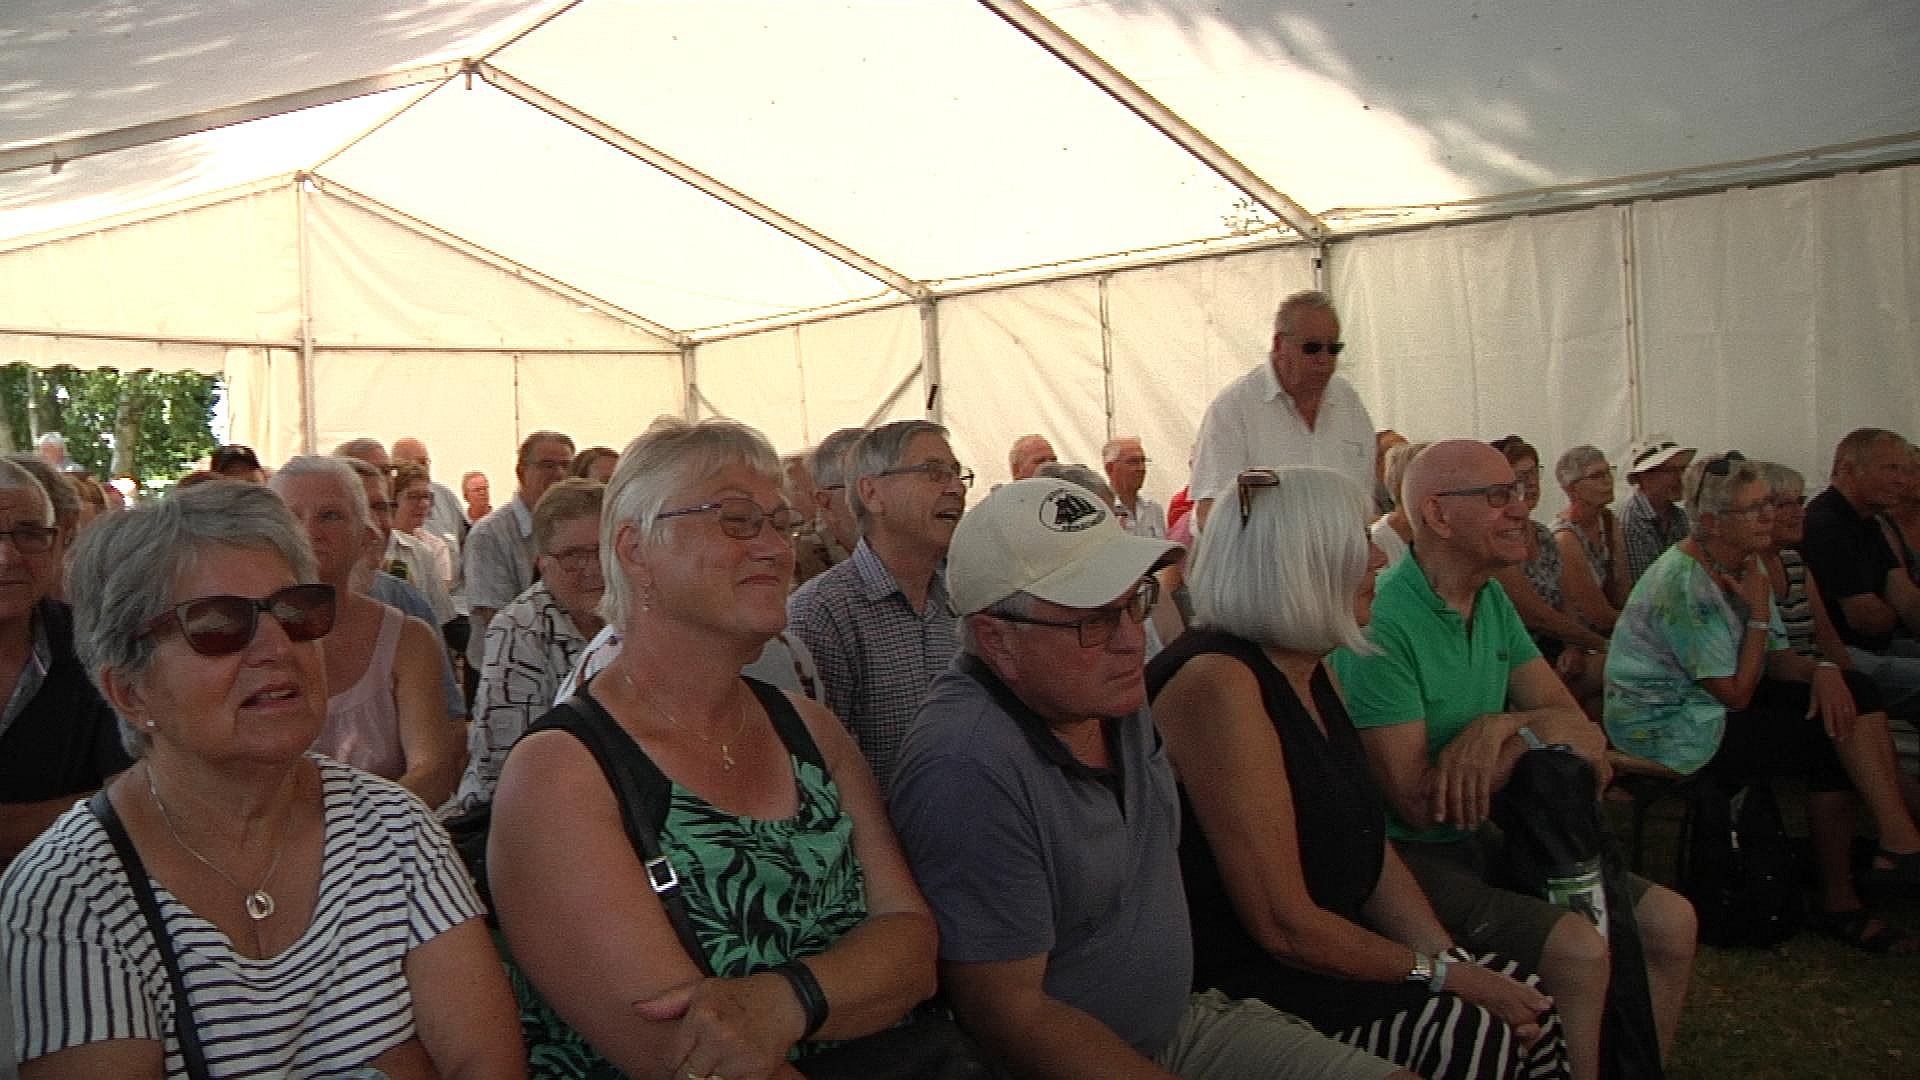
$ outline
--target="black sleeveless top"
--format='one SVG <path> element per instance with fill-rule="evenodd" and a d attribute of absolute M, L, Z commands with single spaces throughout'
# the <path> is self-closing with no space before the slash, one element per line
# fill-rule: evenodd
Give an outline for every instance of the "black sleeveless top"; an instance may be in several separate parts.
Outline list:
<path fill-rule="evenodd" d="M 1297 840 L 1306 887 L 1319 907 L 1357 922 L 1378 881 L 1384 860 L 1386 806 L 1368 768 L 1359 737 L 1323 665 L 1315 671 L 1311 684 L 1314 702 L 1328 731 L 1323 735 L 1285 677 L 1256 644 L 1221 632 L 1195 627 L 1157 655 L 1147 668 L 1149 696 L 1155 696 L 1189 659 L 1206 653 L 1228 656 L 1254 672 L 1265 707 L 1283 746 L 1298 835 Z M 1303 995 L 1324 993 L 1324 977 L 1278 964 L 1242 928 L 1209 845 L 1196 820 L 1187 792 L 1182 784 L 1180 859 L 1191 913 L 1196 987 L 1218 987 L 1231 996 L 1257 996 L 1304 1014 L 1315 1011 L 1288 992 L 1289 983 Z"/>

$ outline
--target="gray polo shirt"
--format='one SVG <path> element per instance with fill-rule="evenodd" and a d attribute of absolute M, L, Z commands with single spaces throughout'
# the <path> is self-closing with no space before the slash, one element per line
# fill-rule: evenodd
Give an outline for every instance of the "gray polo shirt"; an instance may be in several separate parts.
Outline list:
<path fill-rule="evenodd" d="M 470 608 L 485 608 L 498 613 L 534 583 L 535 557 L 532 541 L 532 514 L 517 493 L 506 505 L 496 508 L 472 528 L 463 550 L 465 595 Z M 471 627 L 467 656 L 470 666 L 477 671 L 484 662 L 484 644 L 487 626 Z"/>
<path fill-rule="evenodd" d="M 1095 1017 L 1149 1058 L 1163 1049 L 1187 1007 L 1192 967 L 1188 914 L 1177 860 L 1178 806 L 1167 753 L 1145 709 L 1108 724 L 1113 769 L 1093 770 L 1075 760 L 1040 717 L 1030 712 L 979 660 L 963 654 L 934 684 L 901 748 L 890 799 L 891 819 L 938 922 L 943 962 L 992 963 L 1047 956 L 1044 986 L 1049 996 Z"/>

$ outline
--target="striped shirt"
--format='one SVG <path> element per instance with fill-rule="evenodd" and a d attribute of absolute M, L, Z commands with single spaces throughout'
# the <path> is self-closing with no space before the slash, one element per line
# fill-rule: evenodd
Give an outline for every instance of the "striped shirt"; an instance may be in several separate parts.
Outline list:
<path fill-rule="evenodd" d="M 156 897 L 181 964 L 195 1020 L 213 1076 L 342 1077 L 414 1035 L 413 1009 L 402 964 L 410 950 L 483 911 L 446 835 L 416 798 L 392 783 L 316 756 L 321 775 L 325 826 L 323 868 L 315 910 L 303 936 L 277 956 L 256 960 L 235 951 L 223 934 L 155 883 Z M 173 997 L 158 951 L 105 830 L 82 803 L 67 812 L 0 877 L 0 970 L 5 974 L 18 1054 L 24 1061 L 85 1044 L 114 1039 L 164 1040 L 166 1076 L 185 1076 L 185 1066 L 175 1037 Z"/>

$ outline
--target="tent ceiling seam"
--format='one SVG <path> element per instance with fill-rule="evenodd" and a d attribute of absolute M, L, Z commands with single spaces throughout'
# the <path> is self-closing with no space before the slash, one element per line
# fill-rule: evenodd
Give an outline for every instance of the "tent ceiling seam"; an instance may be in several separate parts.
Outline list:
<path fill-rule="evenodd" d="M 314 177 L 326 193 L 432 242 L 550 291 L 567 300 L 588 305 L 600 313 L 680 346 L 688 343 L 687 335 L 563 281 L 527 266 L 465 238 L 407 214 L 343 184 L 324 177 Z"/>
<path fill-rule="evenodd" d="M 142 146 L 426 82 L 445 80 L 463 69 L 464 61 L 452 60 L 382 73 L 208 110 L 90 134 L 46 140 L 0 150 L 0 175 L 36 166 L 52 166 L 56 171 L 65 163 L 87 157 Z"/>
<path fill-rule="evenodd" d="M 1325 222 L 1245 165 L 1184 118 L 1023 0 L 978 0 L 984 6 L 1221 177 L 1306 237 L 1321 237 L 1329 231 Z"/>
<path fill-rule="evenodd" d="M 924 284 L 802 223 L 630 135 L 620 129 L 488 62 L 474 64 L 476 72 L 492 86 L 713 198 L 915 299 L 928 294 Z"/>
<path fill-rule="evenodd" d="M 87 221 L 82 223 L 0 241 L 0 256 L 144 224 L 164 218 L 222 205 L 290 186 L 298 177 L 298 173 L 282 173 L 244 184 L 160 205 Z"/>

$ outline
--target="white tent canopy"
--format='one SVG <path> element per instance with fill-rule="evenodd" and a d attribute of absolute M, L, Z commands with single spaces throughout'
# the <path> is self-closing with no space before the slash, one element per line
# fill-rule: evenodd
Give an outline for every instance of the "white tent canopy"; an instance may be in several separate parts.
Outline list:
<path fill-rule="evenodd" d="M 793 449 L 845 424 L 933 412 L 988 479 L 1014 434 L 1044 430 L 1067 456 L 1090 460 L 1112 432 L 1140 431 L 1162 463 L 1150 484 L 1164 495 L 1211 392 L 1260 356 L 1277 297 L 1319 282 L 1334 290 L 1353 342 L 1347 368 L 1380 421 L 1422 436 L 1523 430 L 1546 450 L 1592 441 L 1617 454 L 1634 433 L 1655 429 L 1820 468 L 1836 434 L 1864 422 L 1920 430 L 1920 79 L 1920 7 L 1904 0 L 1607 5 L 1553 2 L 1180 3 L 1169 0 L 876 0 L 828 3 L 478 0 L 83 4 L 14 0 L 0 29 L 0 361 L 224 372 L 237 433 L 272 458 L 360 434 L 425 436 L 442 471 L 483 465 L 499 479 L 521 434 L 543 427 L 618 446 L 660 412 L 736 415 Z"/>

